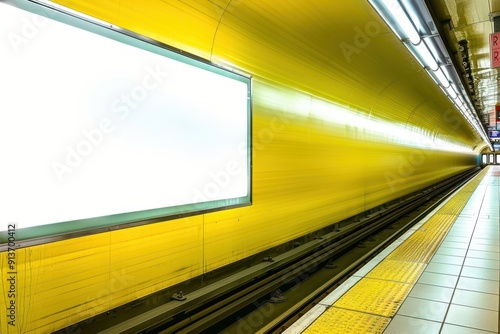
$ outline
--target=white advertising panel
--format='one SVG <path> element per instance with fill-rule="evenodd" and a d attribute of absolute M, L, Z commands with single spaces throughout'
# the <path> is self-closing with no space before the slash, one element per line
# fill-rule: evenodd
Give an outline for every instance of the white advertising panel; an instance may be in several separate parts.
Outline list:
<path fill-rule="evenodd" d="M 23 1 L 10 1 L 0 5 L 0 231 L 6 231 L 9 224 L 16 224 L 19 236 L 27 238 L 178 216 L 250 203 L 250 78 L 177 53 L 127 34 L 38 5 Z M 0 243 L 6 242 L 3 234 Z"/>

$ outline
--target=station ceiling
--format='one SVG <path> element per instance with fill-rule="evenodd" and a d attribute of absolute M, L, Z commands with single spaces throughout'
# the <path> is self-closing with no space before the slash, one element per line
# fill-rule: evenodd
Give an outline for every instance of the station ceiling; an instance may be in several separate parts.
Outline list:
<path fill-rule="evenodd" d="M 453 52 L 458 62 L 460 63 L 459 41 L 466 41 L 469 49 L 469 56 L 476 97 L 476 104 L 481 115 L 488 122 L 494 124 L 494 113 L 495 105 L 500 101 L 498 77 L 498 68 L 491 68 L 490 53 L 490 34 L 494 32 L 493 17 L 500 16 L 500 0 L 428 0 L 428 3 L 434 12 L 437 21 L 445 35 L 448 46 Z"/>

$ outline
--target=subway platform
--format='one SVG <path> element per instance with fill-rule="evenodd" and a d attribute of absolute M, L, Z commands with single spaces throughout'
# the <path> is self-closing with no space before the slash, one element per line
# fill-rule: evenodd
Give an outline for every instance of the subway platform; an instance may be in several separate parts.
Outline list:
<path fill-rule="evenodd" d="M 432 334 L 490 334 L 499 332 L 499 260 L 500 248 L 499 241 L 500 203 L 499 199 L 500 185 L 500 166 L 489 166 L 459 190 L 449 199 L 362 268 L 285 331 L 288 334 L 302 333 L 311 334 L 339 333 Z"/>

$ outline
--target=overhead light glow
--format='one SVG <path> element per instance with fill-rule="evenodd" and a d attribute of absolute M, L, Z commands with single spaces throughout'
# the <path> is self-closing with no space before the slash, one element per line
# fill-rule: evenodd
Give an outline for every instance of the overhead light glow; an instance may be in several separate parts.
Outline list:
<path fill-rule="evenodd" d="M 432 71 L 436 71 L 438 69 L 438 65 L 434 57 L 429 50 L 426 45 L 424 41 L 414 47 L 417 54 L 417 59 L 421 59 L 422 65 L 424 67 L 426 67 L 432 70 Z"/>
<path fill-rule="evenodd" d="M 434 74 L 438 80 L 438 81 L 441 85 L 442 86 L 446 88 L 450 86 L 450 83 L 448 79 L 441 68 L 437 69 L 439 70 L 434 71 Z"/>
<path fill-rule="evenodd" d="M 454 142 L 437 138 L 431 138 L 426 134 L 424 129 L 416 128 L 408 128 L 407 124 L 398 124 L 381 119 L 375 118 L 363 113 L 359 113 L 347 107 L 328 102 L 317 98 L 313 98 L 310 108 L 312 117 L 343 126 L 355 127 L 363 131 L 367 135 L 377 136 L 379 139 L 384 138 L 389 142 L 396 143 L 410 147 L 416 147 L 426 149 L 441 150 L 459 152 L 470 152 L 470 148 L 466 146 L 458 144 Z"/>
<path fill-rule="evenodd" d="M 448 86 L 450 87 L 445 88 L 445 91 L 450 98 L 454 100 L 457 96 L 457 92 L 454 90 L 452 85 Z"/>
<path fill-rule="evenodd" d="M 426 5 L 424 0 L 403 1 L 402 3 L 398 0 L 368 0 L 379 14 L 422 66 L 454 104 L 458 110 L 476 131 L 479 136 L 487 143 L 491 150 L 493 150 L 492 144 L 482 123 L 470 100 L 455 68 L 451 67 L 446 70 L 440 66 L 440 62 L 450 58 L 449 54 L 438 45 L 444 45 L 440 36 L 436 35 L 428 36 L 425 32 L 431 32 L 435 30 L 432 17 L 424 11 L 416 11 L 412 8 L 422 8 Z M 421 31 L 423 35 L 420 35 L 419 31 Z"/>
<path fill-rule="evenodd" d="M 382 2 L 393 17 L 397 19 L 396 21 L 405 34 L 412 44 L 416 45 L 416 44 L 420 43 L 421 39 L 419 34 L 397 0 L 382 0 Z"/>

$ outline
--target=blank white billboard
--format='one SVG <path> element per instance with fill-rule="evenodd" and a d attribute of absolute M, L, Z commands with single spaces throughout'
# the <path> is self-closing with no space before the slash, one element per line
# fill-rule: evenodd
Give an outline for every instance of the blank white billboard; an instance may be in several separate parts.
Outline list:
<path fill-rule="evenodd" d="M 0 4 L 0 231 L 6 231 L 9 224 L 15 223 L 21 239 L 92 229 L 99 227 L 170 218 L 215 209 L 249 204 L 251 192 L 250 147 L 251 111 L 249 78 L 179 54 L 127 34 L 25 1 L 10 1 Z M 5 242 L 5 232 L 1 233 L 0 244 Z"/>

